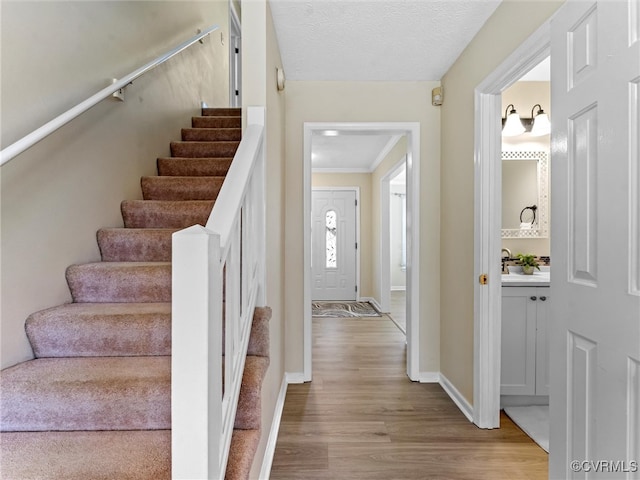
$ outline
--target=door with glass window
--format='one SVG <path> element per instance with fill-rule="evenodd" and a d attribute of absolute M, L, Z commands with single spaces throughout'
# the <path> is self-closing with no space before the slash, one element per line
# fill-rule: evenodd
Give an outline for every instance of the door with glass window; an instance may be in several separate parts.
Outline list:
<path fill-rule="evenodd" d="M 312 239 L 311 246 L 312 296 L 312 300 L 357 300 L 356 260 L 357 247 L 356 242 L 356 190 L 336 190 L 312 189 Z"/>

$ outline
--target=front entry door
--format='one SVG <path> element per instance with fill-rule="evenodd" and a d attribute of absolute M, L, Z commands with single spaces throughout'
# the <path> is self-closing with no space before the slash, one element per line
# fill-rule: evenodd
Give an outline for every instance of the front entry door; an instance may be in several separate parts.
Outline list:
<path fill-rule="evenodd" d="M 552 222 L 551 313 L 549 325 L 551 330 L 550 478 L 591 478 L 624 479 L 639 478 L 640 445 L 640 196 L 640 5 L 637 0 L 569 1 L 560 8 L 551 23 L 552 121 Z"/>
<path fill-rule="evenodd" d="M 311 247 L 312 267 L 312 300 L 356 300 L 356 253 L 357 249 L 356 240 L 356 190 L 330 190 L 312 189 L 312 243 Z"/>

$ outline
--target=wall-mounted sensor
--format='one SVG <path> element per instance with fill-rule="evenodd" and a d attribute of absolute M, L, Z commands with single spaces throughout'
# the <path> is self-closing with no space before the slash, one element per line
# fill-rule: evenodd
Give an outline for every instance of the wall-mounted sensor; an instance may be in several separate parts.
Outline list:
<path fill-rule="evenodd" d="M 432 105 L 435 106 L 441 106 L 443 102 L 443 87 L 437 87 L 432 90 Z"/>

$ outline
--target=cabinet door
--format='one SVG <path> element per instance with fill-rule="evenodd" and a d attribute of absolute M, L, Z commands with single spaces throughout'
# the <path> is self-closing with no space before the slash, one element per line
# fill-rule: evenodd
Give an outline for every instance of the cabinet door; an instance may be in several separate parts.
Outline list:
<path fill-rule="evenodd" d="M 550 367 L 549 358 L 549 334 L 548 315 L 550 298 L 549 295 L 550 288 L 546 287 L 537 287 L 536 315 L 536 323 L 537 327 L 536 338 L 536 380 L 535 395 L 549 395 L 549 371 Z"/>
<path fill-rule="evenodd" d="M 530 299 L 537 296 L 535 288 L 519 287 L 502 287 L 502 294 L 501 375 L 501 395 L 534 395 L 536 379 L 536 308 L 537 300 Z"/>

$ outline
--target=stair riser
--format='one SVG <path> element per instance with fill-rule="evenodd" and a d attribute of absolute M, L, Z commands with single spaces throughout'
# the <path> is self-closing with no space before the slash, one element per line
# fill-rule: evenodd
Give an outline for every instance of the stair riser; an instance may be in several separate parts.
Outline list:
<path fill-rule="evenodd" d="M 182 141 L 240 141 L 241 137 L 241 129 L 237 128 L 222 129 L 218 128 L 194 128 L 190 129 L 182 129 Z"/>
<path fill-rule="evenodd" d="M 205 159 L 169 158 L 158 158 L 157 164 L 159 175 L 166 176 L 224 176 L 228 171 L 233 158 L 209 158 Z"/>
<path fill-rule="evenodd" d="M 184 200 L 215 200 L 217 197 L 225 177 L 202 177 L 198 176 L 186 177 L 171 176 L 169 177 L 156 176 L 154 177 L 142 177 L 141 184 L 144 200 L 151 200 L 179 201 Z"/>
<path fill-rule="evenodd" d="M 199 117 L 192 117 L 192 128 L 241 128 L 242 124 L 241 117 L 226 117 L 203 116 Z"/>
<path fill-rule="evenodd" d="M 110 262 L 123 262 L 127 261 L 138 262 L 171 262 L 172 233 L 178 230 L 172 229 L 130 229 L 103 229 L 98 231 L 97 239 L 103 261 Z"/>
<path fill-rule="evenodd" d="M 167 263 L 151 264 L 142 264 L 110 263 L 106 262 L 93 264 L 75 265 L 68 268 L 66 276 L 74 303 L 122 303 L 126 302 L 147 303 L 171 302 L 171 265 Z"/>
<path fill-rule="evenodd" d="M 121 209 L 125 227 L 130 228 L 173 228 L 182 229 L 196 224 L 205 225 L 213 207 L 214 201 L 195 201 L 173 202 L 132 200 L 122 202 Z"/>
<path fill-rule="evenodd" d="M 172 156 L 175 157 L 194 158 L 198 158 L 233 157 L 240 142 L 172 142 L 170 146 Z"/>
<path fill-rule="evenodd" d="M 240 117 L 242 113 L 242 108 L 202 108 L 201 112 L 203 116 L 225 116 Z"/>

